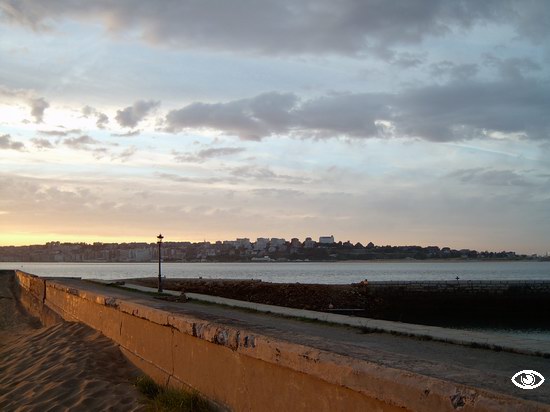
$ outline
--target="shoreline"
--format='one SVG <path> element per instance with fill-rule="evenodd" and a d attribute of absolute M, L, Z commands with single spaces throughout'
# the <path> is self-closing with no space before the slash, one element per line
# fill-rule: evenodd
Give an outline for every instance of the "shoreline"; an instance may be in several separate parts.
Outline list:
<path fill-rule="evenodd" d="M 410 263 L 414 264 L 421 263 L 550 263 L 550 260 L 544 259 L 469 259 L 451 258 L 449 259 L 395 259 L 349 260 L 331 260 L 287 261 L 213 261 L 202 262 L 200 261 L 167 261 L 163 260 L 163 264 L 251 264 L 255 265 L 262 264 L 296 264 L 327 263 L 325 264 L 366 263 Z M 0 261 L 0 267 L 4 264 L 48 264 L 57 265 L 72 264 L 76 265 L 81 264 L 137 264 L 141 265 L 158 264 L 158 260 L 152 260 L 147 262 L 127 261 L 78 261 L 74 262 L 68 261 L 61 262 L 43 261 Z"/>

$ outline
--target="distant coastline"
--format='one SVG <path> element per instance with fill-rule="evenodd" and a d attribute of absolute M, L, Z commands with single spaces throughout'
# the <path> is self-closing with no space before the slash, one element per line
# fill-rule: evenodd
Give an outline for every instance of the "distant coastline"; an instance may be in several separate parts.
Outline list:
<path fill-rule="evenodd" d="M 225 263 L 236 262 L 240 263 L 273 262 L 396 262 L 403 261 L 407 262 L 522 261 L 550 261 L 550 257 L 545 256 L 518 254 L 512 251 L 478 251 L 470 249 L 452 249 L 448 247 L 430 246 L 404 246 L 374 245 L 371 241 L 365 246 L 360 243 L 336 242 L 333 236 L 321 236 L 317 242 L 308 237 L 303 242 L 295 237 L 289 241 L 281 238 L 259 238 L 255 241 L 245 238 L 230 241 L 204 242 L 163 242 L 161 250 L 161 259 L 165 262 L 216 262 Z M 15 246 L 0 246 L 0 261 L 5 262 L 104 263 L 145 263 L 159 261 L 159 248 L 157 243 L 71 243 L 49 242 L 43 245 Z"/>

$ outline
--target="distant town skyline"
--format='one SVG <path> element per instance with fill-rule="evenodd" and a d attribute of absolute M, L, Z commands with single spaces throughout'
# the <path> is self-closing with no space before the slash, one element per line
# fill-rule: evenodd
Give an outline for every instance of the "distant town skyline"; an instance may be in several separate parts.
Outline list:
<path fill-rule="evenodd" d="M 378 244 L 370 240 L 364 240 L 340 239 L 332 235 L 308 236 L 300 237 L 296 236 L 282 237 L 274 237 L 264 236 L 249 238 L 251 237 L 239 237 L 228 239 L 209 239 L 191 240 L 171 239 L 163 235 L 163 244 L 197 244 L 206 243 L 214 245 L 218 244 L 231 245 L 239 245 L 244 243 L 253 244 L 268 244 L 272 242 L 279 244 L 282 242 L 293 243 L 297 241 L 303 244 L 317 244 L 321 245 L 334 244 L 359 244 L 366 248 L 368 244 L 378 247 L 414 247 L 448 249 L 460 251 L 468 250 L 482 252 L 488 252 L 495 253 L 506 252 L 515 253 L 515 251 L 502 249 L 494 250 L 487 248 L 456 247 L 446 244 L 435 244 L 425 245 L 416 243 L 404 244 Z M 30 247 L 37 246 L 39 247 L 55 245 L 70 245 L 85 244 L 90 246 L 97 245 L 142 245 L 140 244 L 154 245 L 158 243 L 158 235 L 153 238 L 149 238 L 142 240 L 125 240 L 117 241 L 113 240 L 105 241 L 73 241 L 51 240 L 45 242 L 32 244 L 16 244 L 4 245 L 0 244 L 0 248 L 11 247 Z M 549 251 L 538 254 L 522 254 L 528 256 L 534 255 L 543 256 L 548 256 Z"/>
<path fill-rule="evenodd" d="M 255 240 L 247 238 L 238 238 L 234 240 L 190 242 L 166 241 L 161 244 L 153 242 L 109 243 L 74 243 L 50 242 L 41 245 L 19 246 L 0 246 L 0 262 L 55 262 L 88 263 L 99 262 L 160 262 L 159 252 L 164 262 L 310 262 L 391 260 L 425 260 L 429 259 L 466 261 L 471 260 L 529 260 L 536 261 L 549 260 L 548 256 L 518 254 L 514 251 L 496 251 L 464 249 L 456 249 L 445 246 L 432 245 L 425 247 L 417 245 L 377 245 L 372 242 L 365 243 L 345 241 L 339 241 L 332 236 L 321 236 L 316 240 L 309 237 L 302 240 L 294 237 L 290 239 L 261 237 Z"/>
<path fill-rule="evenodd" d="M 154 2 L 141 0 L 111 2 L 0 0 L 0 245 L 40 244 L 53 240 L 68 242 L 152 241 L 160 230 L 170 239 L 194 241 L 251 237 L 316 237 L 326 234 L 355 242 L 400 245 L 446 245 L 455 249 L 512 250 L 525 254 L 545 254 L 550 248 L 550 76 L 550 8 L 545 0 L 460 1 L 448 0 L 406 1 L 257 1 Z"/>

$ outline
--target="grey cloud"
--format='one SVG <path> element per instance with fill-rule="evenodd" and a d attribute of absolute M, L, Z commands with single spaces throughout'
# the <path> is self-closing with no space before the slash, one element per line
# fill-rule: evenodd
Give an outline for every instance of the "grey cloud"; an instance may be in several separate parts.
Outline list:
<path fill-rule="evenodd" d="M 82 113 L 84 117 L 88 117 L 92 116 L 96 117 L 96 126 L 101 129 L 105 128 L 109 121 L 109 119 L 107 115 L 90 106 L 84 106 L 82 109 Z"/>
<path fill-rule="evenodd" d="M 304 192 L 292 189 L 275 189 L 271 188 L 269 189 L 252 189 L 251 192 L 254 195 L 262 198 L 267 197 L 283 198 L 285 201 L 289 201 L 298 197 L 304 196 L 305 194 Z"/>
<path fill-rule="evenodd" d="M 456 64 L 450 61 L 447 60 L 436 63 L 430 65 L 430 71 L 432 76 L 439 77 L 448 77 L 455 80 L 470 80 L 477 75 L 479 69 L 477 64 Z"/>
<path fill-rule="evenodd" d="M 82 108 L 81 111 L 84 117 L 88 117 L 94 115 L 96 111 L 96 109 L 92 107 L 87 105 Z"/>
<path fill-rule="evenodd" d="M 233 101 L 226 103 L 216 103 L 212 104 L 202 103 L 193 103 L 181 109 L 170 111 L 166 117 L 167 131 L 176 132 L 188 128 L 209 128 L 222 130 L 228 134 L 238 135 L 244 140 L 259 140 L 264 137 L 279 132 L 283 132 L 287 129 L 291 119 L 289 113 L 297 101 L 297 97 L 293 94 L 273 93 L 260 94 L 253 98 Z"/>
<path fill-rule="evenodd" d="M 357 95 L 347 94 L 326 96 L 301 102 L 295 94 L 270 92 L 252 98 L 213 104 L 193 103 L 181 109 L 169 112 L 166 117 L 166 131 L 176 132 L 189 128 L 206 128 L 219 130 L 228 135 L 235 135 L 244 140 L 259 140 L 272 135 L 293 133 L 300 136 L 311 137 L 331 137 L 341 135 L 368 137 L 378 136 L 379 128 L 375 123 L 378 119 L 391 117 L 386 104 L 390 102 L 391 96 L 380 94 L 365 94 Z"/>
<path fill-rule="evenodd" d="M 458 179 L 464 183 L 471 183 L 492 186 L 515 186 L 526 187 L 533 186 L 533 183 L 529 182 L 525 177 L 514 171 L 508 170 L 494 170 L 479 168 L 473 169 L 466 169 L 453 172 L 448 175 L 449 177 Z"/>
<path fill-rule="evenodd" d="M 513 80 L 524 79 L 533 72 L 539 71 L 542 69 L 540 65 L 529 57 L 517 57 L 502 59 L 491 54 L 484 54 L 484 61 L 486 65 L 495 67 L 503 78 Z"/>
<path fill-rule="evenodd" d="M 378 137 L 381 133 L 380 127 L 377 123 L 378 120 L 391 119 L 393 115 L 390 106 L 394 100 L 393 96 L 388 94 L 367 93 L 365 94 L 346 94 L 326 96 L 305 101 L 294 112 L 296 123 L 293 129 L 297 135 L 305 137 L 325 138 L 342 136 L 355 137 Z"/>
<path fill-rule="evenodd" d="M 68 130 L 63 130 L 59 131 L 55 130 L 41 130 L 37 132 L 40 134 L 50 136 L 64 137 L 68 136 L 72 134 L 78 134 L 83 132 L 79 129 L 72 129 Z"/>
<path fill-rule="evenodd" d="M 157 108 L 160 104 L 160 102 L 151 100 L 147 101 L 141 100 L 134 103 L 133 105 L 117 111 L 115 118 L 120 125 L 124 127 L 129 127 L 133 128 L 150 113 L 153 109 Z"/>
<path fill-rule="evenodd" d="M 233 135 L 245 140 L 260 140 L 265 137 L 284 134 L 299 137 L 319 138 L 342 137 L 360 138 L 411 137 L 434 141 L 462 140 L 486 136 L 489 132 L 518 133 L 532 139 L 550 139 L 550 119 L 547 114 L 550 107 L 550 85 L 543 81 L 522 78 L 512 82 L 507 81 L 483 82 L 472 79 L 453 80 L 445 84 L 411 88 L 396 94 L 383 93 L 335 94 L 301 101 L 295 94 L 265 93 L 253 98 L 220 103 L 193 103 L 181 109 L 169 112 L 166 117 L 166 130 L 174 133 L 189 128 L 206 128 L 218 130 L 228 135 Z M 458 67 L 463 73 L 474 72 L 475 68 Z"/>
<path fill-rule="evenodd" d="M 400 53 L 395 55 L 395 56 L 390 62 L 403 68 L 412 68 L 417 67 L 423 64 L 426 59 L 427 58 L 423 55 L 411 53 Z"/>
<path fill-rule="evenodd" d="M 335 94 L 304 100 L 293 94 L 265 93 L 253 98 L 220 103 L 193 103 L 181 109 L 172 111 L 167 114 L 165 123 L 167 131 L 176 132 L 190 128 L 209 128 L 247 140 L 257 140 L 274 135 L 286 135 L 309 138 L 328 138 L 335 137 L 364 138 L 411 137 L 434 141 L 450 141 L 484 137 L 492 132 L 513 133 L 532 139 L 550 139 L 550 118 L 547 114 L 550 107 L 550 83 L 540 80 L 521 78 L 511 82 L 505 79 L 489 82 L 483 82 L 476 79 L 454 79 L 444 84 L 410 88 L 396 94 L 383 93 Z"/>
<path fill-rule="evenodd" d="M 244 51 L 271 55 L 279 53 L 305 54 L 330 53 L 359 55 L 367 51 L 392 56 L 388 49 L 396 45 L 418 43 L 428 37 L 441 36 L 453 31 L 468 30 L 477 25 L 504 24 L 513 27 L 519 35 L 538 43 L 548 39 L 550 12 L 545 0 L 532 0 L 528 2 L 520 0 L 412 0 L 398 3 L 374 0 L 343 0 L 339 1 L 323 0 L 260 2 L 253 0 L 230 2 L 219 0 L 183 2 L 172 2 L 165 7 L 159 7 L 155 2 L 130 0 L 85 2 L 66 0 L 45 0 L 38 2 L 31 0 L 0 0 L 0 7 L 6 20 L 40 30 L 53 26 L 57 21 L 67 18 L 102 22 L 111 33 L 136 31 L 148 42 L 164 46 Z"/>
<path fill-rule="evenodd" d="M 96 159 L 100 159 L 109 154 L 109 152 L 106 148 L 102 147 L 98 148 L 96 148 L 91 150 L 91 151 Z"/>
<path fill-rule="evenodd" d="M 45 110 L 51 105 L 42 97 L 36 97 L 35 93 L 31 90 L 23 89 L 12 89 L 0 84 L 0 96 L 10 99 L 19 100 L 30 106 L 31 112 L 31 116 L 34 117 L 35 123 L 42 123 Z M 0 11 L 2 10 L 1 3 L 0 4 Z M 23 122 L 29 122 L 27 119 Z"/>
<path fill-rule="evenodd" d="M 33 98 L 29 100 L 29 104 L 31 108 L 31 115 L 35 118 L 35 122 L 40 124 L 43 120 L 44 113 L 46 109 L 50 106 L 48 102 L 43 98 Z"/>
<path fill-rule="evenodd" d="M 240 178 L 264 181 L 275 181 L 284 182 L 292 184 L 304 184 L 310 182 L 310 179 L 299 176 L 295 176 L 277 173 L 266 167 L 262 167 L 253 165 L 248 166 L 242 166 L 229 169 L 230 174 L 235 177 Z"/>
<path fill-rule="evenodd" d="M 210 148 L 201 150 L 195 153 L 182 153 L 174 151 L 174 159 L 179 162 L 193 162 L 200 163 L 213 158 L 228 156 L 244 152 L 246 149 L 242 148 L 232 147 L 220 147 L 216 148 Z"/>
<path fill-rule="evenodd" d="M 81 136 L 72 138 L 68 138 L 63 140 L 63 144 L 73 149 L 84 150 L 90 150 L 90 145 L 95 145 L 100 144 L 98 140 L 94 139 L 87 135 L 83 135 Z M 91 150 L 96 150 L 95 148 Z"/>
<path fill-rule="evenodd" d="M 109 121 L 109 119 L 107 115 L 103 113 L 99 113 L 98 111 L 97 115 L 96 126 L 101 129 L 105 128 Z"/>
<path fill-rule="evenodd" d="M 136 129 L 138 130 L 132 130 L 126 133 L 112 133 L 111 136 L 116 137 L 131 137 L 140 135 L 141 131 L 142 130 Z"/>
<path fill-rule="evenodd" d="M 5 134 L 0 136 L 0 149 L 8 149 L 12 150 L 21 151 L 25 149 L 25 147 L 23 143 L 18 141 L 14 141 L 9 134 Z"/>
<path fill-rule="evenodd" d="M 301 176 L 294 176 L 275 172 L 269 168 L 255 165 L 248 165 L 239 167 L 227 168 L 222 170 L 218 170 L 216 176 L 209 177 L 185 176 L 168 173 L 156 173 L 157 177 L 180 183 L 188 183 L 211 184 L 218 183 L 235 184 L 247 181 L 256 181 L 264 185 L 268 182 L 275 184 L 291 184 L 300 185 L 310 183 L 312 180 Z"/>
<path fill-rule="evenodd" d="M 39 148 L 40 149 L 50 149 L 54 148 L 54 146 L 48 139 L 40 138 L 32 138 L 31 141 L 35 147 Z"/>
<path fill-rule="evenodd" d="M 112 160 L 119 160 L 123 162 L 127 161 L 128 160 L 137 152 L 137 148 L 133 146 L 132 146 L 115 155 L 111 156 Z"/>
<path fill-rule="evenodd" d="M 546 115 L 550 106 L 550 85 L 546 82 L 529 79 L 518 80 L 513 82 L 505 81 L 486 82 L 474 81 L 454 81 L 441 86 L 430 86 L 409 90 L 396 97 L 396 103 L 400 111 L 395 113 L 394 121 L 400 135 L 417 137 L 435 141 L 461 140 L 476 137 L 483 137 L 487 132 L 494 131 L 505 133 L 517 133 L 524 134 L 526 138 L 539 139 L 549 139 L 550 118 Z"/>
<path fill-rule="evenodd" d="M 208 184 L 212 184 L 219 183 L 225 180 L 220 178 L 214 177 L 209 178 L 193 177 L 183 176 L 175 174 L 167 173 L 159 173 L 155 175 L 162 179 L 168 180 L 179 183 L 187 183 Z"/>

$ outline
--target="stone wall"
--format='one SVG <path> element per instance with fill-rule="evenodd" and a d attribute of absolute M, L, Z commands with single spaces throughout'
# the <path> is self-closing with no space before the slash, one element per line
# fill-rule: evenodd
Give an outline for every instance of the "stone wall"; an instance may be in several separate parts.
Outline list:
<path fill-rule="evenodd" d="M 540 327 L 547 324 L 550 314 L 550 281 L 459 281 L 441 281 L 367 282 L 366 287 L 366 295 L 365 312 L 372 317 L 402 321 L 452 325 L 454 323 L 462 324 L 467 323 L 498 326 L 502 321 L 502 326 L 515 326 L 515 322 L 525 326 Z"/>
<path fill-rule="evenodd" d="M 531 280 L 527 281 L 518 280 L 500 281 L 452 280 L 454 281 L 376 281 L 367 283 L 368 288 L 372 291 L 379 291 L 392 289 L 402 291 L 403 293 L 420 292 L 420 293 L 445 292 L 475 294 L 479 293 L 488 294 L 502 294 L 507 292 L 532 294 L 537 292 L 550 293 L 550 281 L 546 281 L 542 280 L 536 281 Z"/>

